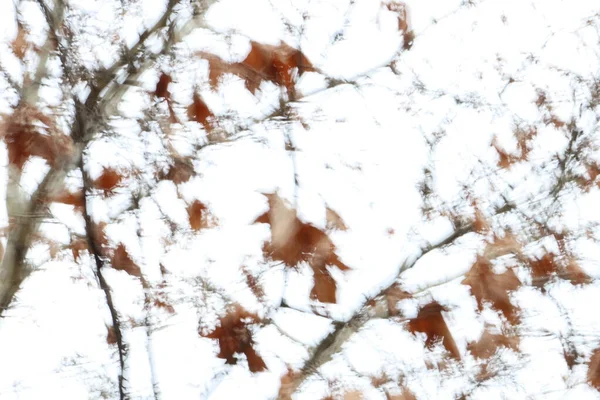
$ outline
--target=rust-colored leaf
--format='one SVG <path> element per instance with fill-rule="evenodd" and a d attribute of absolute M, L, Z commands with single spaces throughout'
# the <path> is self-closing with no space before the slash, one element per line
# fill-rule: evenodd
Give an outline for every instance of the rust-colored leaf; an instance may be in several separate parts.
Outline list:
<path fill-rule="evenodd" d="M 386 393 L 386 396 L 387 400 L 417 400 L 416 396 L 408 389 L 404 387 L 403 387 L 401 392 L 400 393 L 392 394 Z"/>
<path fill-rule="evenodd" d="M 398 29 L 402 32 L 404 41 L 403 46 L 404 50 L 409 50 L 412 46 L 414 39 L 414 33 L 409 27 L 409 21 L 408 8 L 406 4 L 402 2 L 392 2 L 387 4 L 387 8 L 391 11 L 397 13 L 398 17 Z"/>
<path fill-rule="evenodd" d="M 95 188 L 103 191 L 106 193 L 110 193 L 114 191 L 122 183 L 124 176 L 114 169 L 109 167 L 108 168 L 104 168 L 102 173 L 99 177 L 94 180 L 93 185 Z"/>
<path fill-rule="evenodd" d="M 474 357 L 482 359 L 487 359 L 494 355 L 499 347 L 509 348 L 515 351 L 518 351 L 519 339 L 518 337 L 511 337 L 501 334 L 492 334 L 486 329 L 483 333 L 480 339 L 476 342 L 472 342 L 468 344 L 467 349 Z"/>
<path fill-rule="evenodd" d="M 88 244 L 87 240 L 81 239 L 78 239 L 71 241 L 70 246 L 69 246 L 72 252 L 73 258 L 75 262 L 79 261 L 81 252 L 89 250 L 88 249 Z"/>
<path fill-rule="evenodd" d="M 484 301 L 490 302 L 493 308 L 503 313 L 509 322 L 513 323 L 517 323 L 519 319 L 517 308 L 510 302 L 509 291 L 514 291 L 522 284 L 512 270 L 508 268 L 503 274 L 494 274 L 490 261 L 482 256 L 478 256 L 476 261 L 462 282 L 462 284 L 470 286 L 471 292 L 476 299 L 480 310 L 482 310 Z"/>
<path fill-rule="evenodd" d="M 193 165 L 185 159 L 176 158 L 170 168 L 166 175 L 166 178 L 172 181 L 176 184 L 184 183 L 190 180 L 190 179 L 195 173 Z"/>
<path fill-rule="evenodd" d="M 230 312 L 220 319 L 220 324 L 210 333 L 202 336 L 213 339 L 217 339 L 219 344 L 220 350 L 218 357 L 226 360 L 227 364 L 236 365 L 237 359 L 233 356 L 237 353 L 241 353 L 245 354 L 248 361 L 248 365 L 251 372 L 260 372 L 267 369 L 263 359 L 258 355 L 253 347 L 254 343 L 249 325 L 259 321 L 258 316 L 248 312 L 239 305 L 235 305 Z"/>
<path fill-rule="evenodd" d="M 532 274 L 533 286 L 540 288 L 544 291 L 544 285 L 550 280 L 552 276 L 558 272 L 558 266 L 556 262 L 555 255 L 551 253 L 545 253 L 542 257 L 538 259 L 534 259 L 529 262 L 529 266 Z"/>
<path fill-rule="evenodd" d="M 211 123 L 208 119 L 214 116 L 206 104 L 198 94 L 194 92 L 193 98 L 193 102 L 188 108 L 188 118 L 197 122 L 201 123 L 207 131 L 211 131 L 212 127 Z"/>
<path fill-rule="evenodd" d="M 190 226 L 194 231 L 198 231 L 209 226 L 209 219 L 208 210 L 206 206 L 202 202 L 195 200 L 187 209 L 189 220 Z"/>
<path fill-rule="evenodd" d="M 327 229 L 336 230 L 346 231 L 348 229 L 341 217 L 340 217 L 338 213 L 328 207 L 326 209 L 326 213 Z"/>
<path fill-rule="evenodd" d="M 8 149 L 8 162 L 21 170 L 30 157 L 35 156 L 45 159 L 51 165 L 55 165 L 57 160 L 67 158 L 72 154 L 73 149 L 72 138 L 56 131 L 54 123 L 51 119 L 32 106 L 24 105 L 20 105 L 6 120 L 0 128 L 0 132 L 3 136 Z M 49 133 L 44 133 L 40 132 L 40 125 L 45 125 L 48 129 Z"/>
<path fill-rule="evenodd" d="M 74 206 L 75 210 L 82 212 L 85 206 L 85 198 L 82 190 L 75 192 L 71 192 L 66 190 L 64 191 L 53 195 L 48 198 L 48 202 L 55 202 Z"/>
<path fill-rule="evenodd" d="M 112 345 L 116 344 L 117 342 L 117 334 L 115 328 L 111 326 L 112 327 L 107 327 L 107 333 L 106 340 L 107 344 Z"/>
<path fill-rule="evenodd" d="M 141 270 L 130 257 L 124 245 L 121 242 L 114 251 L 112 259 L 112 267 L 117 270 L 121 270 L 126 272 L 130 275 L 138 277 L 141 277 Z"/>
<path fill-rule="evenodd" d="M 590 385 L 600 391 L 600 349 L 596 349 L 592 354 L 590 361 L 587 375 L 587 379 Z"/>
<path fill-rule="evenodd" d="M 565 272 L 560 274 L 560 278 L 568 279 L 571 283 L 575 285 L 579 285 L 588 284 L 592 282 L 591 277 L 583 271 L 579 265 L 573 260 L 565 267 Z"/>
<path fill-rule="evenodd" d="M 276 261 L 282 261 L 286 266 L 294 268 L 301 262 L 306 262 L 313 269 L 315 284 L 311 292 L 311 297 L 323 302 L 335 302 L 335 295 L 336 287 L 335 282 L 327 270 L 326 265 L 334 266 L 341 270 L 349 269 L 338 257 L 335 253 L 335 247 L 327 235 L 322 231 L 312 225 L 304 223 L 297 218 L 296 211 L 289 208 L 277 194 L 266 194 L 269 204 L 269 211 L 258 217 L 255 223 L 268 223 L 271 227 L 271 241 L 265 245 L 264 250 L 267 256 Z"/>
<path fill-rule="evenodd" d="M 155 95 L 159 98 L 163 98 L 167 100 L 171 99 L 170 98 L 170 93 L 168 89 L 169 84 L 173 81 L 172 80 L 170 76 L 164 73 L 162 73 L 158 81 L 156 86 Z"/>
<path fill-rule="evenodd" d="M 315 268 L 313 269 L 314 273 L 314 285 L 311 291 L 310 295 L 312 299 L 315 299 L 323 303 L 336 303 L 336 283 L 334 279 L 324 266 L 323 267 Z"/>
<path fill-rule="evenodd" d="M 12 43 L 12 49 L 14 53 L 19 59 L 23 60 L 28 46 L 26 38 L 27 33 L 25 28 L 19 23 L 18 24 L 17 36 Z"/>
<path fill-rule="evenodd" d="M 387 301 L 388 311 L 390 315 L 398 315 L 400 311 L 397 307 L 398 302 L 402 300 L 407 299 L 413 297 L 409 293 L 402 289 L 400 285 L 396 283 L 386 290 L 385 293 Z"/>
<path fill-rule="evenodd" d="M 446 350 L 456 359 L 460 359 L 460 353 L 443 317 L 442 312 L 446 309 L 438 303 L 434 301 L 422 307 L 419 312 L 416 318 L 410 320 L 408 324 L 408 330 L 414 333 L 417 332 L 425 333 L 427 337 L 425 344 L 430 349 L 440 338 Z"/>

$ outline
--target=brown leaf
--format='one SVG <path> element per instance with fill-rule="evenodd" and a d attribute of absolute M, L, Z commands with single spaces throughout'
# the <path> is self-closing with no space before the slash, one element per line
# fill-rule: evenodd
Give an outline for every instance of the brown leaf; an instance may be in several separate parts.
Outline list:
<path fill-rule="evenodd" d="M 126 272 L 130 275 L 138 277 L 141 277 L 141 270 L 130 257 L 124 245 L 121 242 L 118 247 L 114 251 L 112 259 L 112 267 L 117 270 L 121 270 Z"/>
<path fill-rule="evenodd" d="M 190 179 L 195 173 L 193 165 L 185 159 L 176 158 L 173 164 L 169 169 L 168 173 L 166 174 L 166 178 L 172 181 L 176 184 L 184 183 L 190 180 Z"/>
<path fill-rule="evenodd" d="M 348 229 L 341 217 L 340 218 L 339 214 L 327 207 L 326 209 L 326 213 L 327 229 L 333 229 L 338 230 L 345 231 Z"/>
<path fill-rule="evenodd" d="M 314 285 L 311 291 L 310 295 L 312 299 L 315 299 L 323 303 L 336 303 L 336 283 L 334 279 L 330 274 L 325 267 L 321 267 L 323 268 L 313 269 L 314 273 Z"/>
<path fill-rule="evenodd" d="M 404 387 L 403 386 L 401 393 L 396 394 L 392 394 L 386 393 L 386 396 L 387 400 L 417 400 L 416 396 L 408 389 Z"/>
<path fill-rule="evenodd" d="M 18 27 L 17 36 L 12 43 L 12 49 L 15 55 L 21 60 L 23 60 L 26 51 L 28 46 L 26 34 L 27 34 L 26 29 L 18 22 Z"/>
<path fill-rule="evenodd" d="M 499 347 L 504 347 L 509 348 L 515 351 L 518 351 L 519 337 L 510 337 L 500 334 L 492 334 L 487 330 L 484 331 L 480 339 L 476 342 L 468 343 L 467 350 L 471 352 L 474 357 L 482 359 L 487 359 L 494 355 Z"/>
<path fill-rule="evenodd" d="M 155 95 L 159 98 L 163 98 L 167 100 L 171 99 L 170 98 L 170 92 L 168 91 L 168 87 L 172 80 L 170 76 L 164 73 L 162 73 L 160 77 L 156 86 Z"/>
<path fill-rule="evenodd" d="M 408 8 L 406 4 L 402 2 L 392 2 L 387 4 L 387 8 L 391 11 L 397 13 L 398 17 L 398 29 L 402 32 L 404 41 L 403 46 L 404 50 L 409 50 L 412 46 L 414 39 L 414 33 L 409 27 L 409 23 Z"/>
<path fill-rule="evenodd" d="M 573 260 L 565 267 L 565 272 L 560 274 L 560 277 L 564 279 L 568 279 L 571 283 L 575 285 L 579 285 L 588 284 L 592 282 L 591 277 L 583 271 L 579 265 Z"/>
<path fill-rule="evenodd" d="M 192 204 L 187 207 L 188 214 L 190 226 L 194 231 L 198 231 L 211 226 L 211 220 L 210 215 L 206 206 L 202 202 L 195 200 Z"/>
<path fill-rule="evenodd" d="M 85 206 L 85 198 L 82 190 L 75 192 L 71 192 L 67 190 L 51 196 L 46 200 L 49 202 L 55 202 L 74 206 L 75 210 L 82 212 Z"/>
<path fill-rule="evenodd" d="M 209 118 L 213 117 L 214 115 L 210 110 L 206 104 L 198 94 L 194 92 L 192 104 L 188 108 L 188 118 L 202 124 L 207 131 L 212 130 L 212 126 L 209 120 Z"/>
<path fill-rule="evenodd" d="M 71 241 L 70 246 L 69 246 L 72 252 L 73 258 L 75 262 L 79 261 L 80 257 L 80 253 L 88 250 L 88 244 L 87 240 L 81 239 L 78 239 Z"/>
<path fill-rule="evenodd" d="M 306 262 L 313 270 L 315 283 L 310 296 L 324 302 L 335 302 L 336 285 L 334 280 L 326 269 L 327 265 L 334 266 L 341 270 L 349 269 L 338 257 L 335 253 L 335 247 L 327 235 L 322 231 L 312 225 L 304 223 L 297 218 L 296 211 L 289 208 L 277 194 L 266 194 L 269 205 L 269 211 L 256 219 L 254 223 L 268 223 L 271 227 L 271 242 L 266 244 L 264 250 L 267 256 L 276 261 L 282 261 L 287 267 L 296 268 L 300 262 Z"/>
<path fill-rule="evenodd" d="M 115 328 L 111 326 L 112 327 L 107 327 L 107 333 L 106 340 L 107 344 L 112 345 L 116 344 L 117 342 L 117 334 Z"/>
<path fill-rule="evenodd" d="M 26 105 L 22 105 L 17 108 L 11 116 L 7 118 L 0 128 L 1 133 L 7 146 L 9 163 L 21 169 L 30 157 L 35 156 L 45 159 L 51 165 L 55 165 L 57 160 L 67 158 L 72 154 L 73 148 L 72 138 L 55 131 L 55 126 L 52 120 L 33 107 Z M 49 133 L 39 133 L 39 127 L 40 123 L 48 127 Z"/>
<path fill-rule="evenodd" d="M 442 339 L 442 342 L 447 351 L 456 359 L 460 359 L 460 353 L 443 317 L 442 312 L 446 310 L 438 303 L 434 301 L 421 308 L 416 318 L 410 320 L 408 324 L 408 330 L 414 333 L 417 332 L 425 333 L 427 337 L 425 344 L 429 349 L 433 346 L 437 340 Z"/>
<path fill-rule="evenodd" d="M 590 361 L 587 375 L 587 379 L 590 385 L 600 391 L 600 349 L 596 349 L 592 354 Z"/>
<path fill-rule="evenodd" d="M 258 316 L 248 312 L 239 305 L 235 305 L 230 312 L 220 319 L 220 325 L 215 328 L 211 333 L 202 336 L 213 339 L 217 339 L 219 344 L 220 350 L 218 357 L 225 359 L 227 364 L 236 365 L 237 359 L 233 356 L 237 353 L 244 353 L 247 358 L 249 368 L 251 372 L 260 372 L 266 370 L 266 365 L 261 357 L 256 352 L 253 347 L 254 342 L 252 337 L 252 333 L 248 326 L 259 321 Z"/>
<path fill-rule="evenodd" d="M 387 301 L 388 311 L 390 315 L 399 315 L 399 310 L 397 307 L 397 303 L 402 300 L 413 297 L 409 293 L 402 289 L 401 286 L 396 283 L 386 290 L 385 293 Z"/>
<path fill-rule="evenodd" d="M 114 169 L 110 167 L 104 168 L 102 173 L 99 177 L 94 180 L 93 185 L 95 188 L 101 190 L 105 192 L 105 194 L 113 192 L 117 187 L 119 187 L 124 178 L 124 176 Z"/>
<path fill-rule="evenodd" d="M 503 274 L 494 274 L 491 263 L 484 257 L 478 256 L 476 261 L 461 283 L 470 286 L 472 294 L 476 299 L 480 310 L 482 310 L 484 301 L 490 302 L 493 308 L 503 313 L 509 322 L 513 323 L 517 323 L 519 319 L 516 307 L 510 301 L 509 292 L 517 289 L 521 283 L 512 270 L 508 268 Z"/>

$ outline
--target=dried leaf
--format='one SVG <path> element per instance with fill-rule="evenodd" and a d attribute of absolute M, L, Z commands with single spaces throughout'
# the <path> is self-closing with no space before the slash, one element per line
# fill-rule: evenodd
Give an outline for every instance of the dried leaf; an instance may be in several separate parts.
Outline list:
<path fill-rule="evenodd" d="M 341 217 L 340 218 L 339 214 L 327 207 L 326 209 L 326 213 L 327 229 L 336 230 L 346 231 L 348 229 Z"/>
<path fill-rule="evenodd" d="M 446 310 L 438 303 L 434 301 L 421 308 L 416 318 L 410 320 L 408 324 L 408 330 L 414 333 L 417 332 L 425 333 L 427 337 L 425 344 L 429 349 L 440 339 L 448 352 L 456 359 L 460 359 L 460 353 L 443 317 L 442 312 Z"/>
<path fill-rule="evenodd" d="M 162 73 L 158 81 L 156 86 L 155 95 L 159 98 L 163 98 L 167 100 L 171 99 L 170 98 L 170 92 L 168 91 L 168 87 L 172 80 L 170 76 L 164 73 Z"/>
<path fill-rule="evenodd" d="M 88 244 L 87 240 L 81 239 L 78 239 L 71 241 L 70 246 L 69 246 L 72 252 L 73 258 L 75 262 L 79 261 L 80 257 L 80 253 L 88 250 Z"/>
<path fill-rule="evenodd" d="M 589 367 L 587 375 L 587 379 L 590 385 L 600 391 L 600 349 L 596 349 L 592 354 L 589 364 Z"/>
<path fill-rule="evenodd" d="M 112 259 L 112 267 L 117 270 L 121 270 L 126 272 L 130 275 L 138 277 L 141 277 L 141 270 L 130 257 L 124 245 L 121 243 L 114 251 Z"/>
<path fill-rule="evenodd" d="M 470 286 L 472 294 L 475 296 L 480 310 L 482 310 L 484 301 L 490 302 L 493 308 L 503 313 L 509 322 L 513 323 L 517 323 L 519 319 L 517 309 L 510 301 L 509 292 L 517 289 L 521 283 L 512 270 L 508 268 L 503 274 L 494 274 L 491 263 L 484 257 L 478 256 L 476 261 L 461 283 Z"/>
<path fill-rule="evenodd" d="M 201 202 L 196 199 L 192 204 L 187 207 L 188 214 L 190 226 L 194 231 L 198 231 L 202 229 L 210 227 L 212 224 L 211 217 L 207 207 Z"/>
<path fill-rule="evenodd" d="M 193 165 L 185 159 L 176 158 L 173 164 L 169 169 L 168 173 L 166 174 L 166 178 L 172 181 L 176 184 L 184 183 L 190 180 L 190 179 L 195 173 Z"/>
<path fill-rule="evenodd" d="M 112 168 L 108 167 L 109 168 L 104 168 L 102 174 L 98 178 L 94 180 L 93 185 L 95 188 L 101 190 L 105 192 L 105 194 L 113 192 L 117 187 L 119 187 L 124 178 L 119 172 Z"/>
<path fill-rule="evenodd" d="M 188 108 L 188 118 L 202 124 L 207 131 L 209 131 L 213 128 L 209 119 L 214 116 L 206 104 L 198 94 L 194 92 L 192 104 Z"/>
<path fill-rule="evenodd" d="M 467 350 L 471 352 L 474 357 L 482 359 L 487 359 L 494 355 L 499 347 L 509 348 L 515 351 L 518 351 L 519 339 L 518 337 L 510 337 L 500 334 L 492 334 L 487 330 L 484 331 L 480 339 L 476 342 L 468 343 Z"/>
<path fill-rule="evenodd" d="M 111 326 L 112 327 L 107 327 L 107 333 L 106 340 L 107 344 L 112 345 L 116 344 L 118 339 L 117 338 L 117 334 L 115 328 Z"/>
<path fill-rule="evenodd" d="M 269 204 L 269 211 L 256 219 L 255 223 L 268 223 L 271 227 L 271 240 L 264 248 L 265 252 L 272 260 L 284 262 L 286 266 L 294 268 L 301 262 L 306 262 L 313 270 L 315 285 L 311 292 L 311 297 L 323 302 L 335 302 L 335 295 L 336 287 L 335 282 L 326 268 L 327 265 L 334 266 L 341 270 L 350 269 L 335 255 L 335 247 L 327 235 L 322 231 L 312 225 L 301 222 L 297 217 L 296 211 L 289 208 L 277 194 L 266 194 Z"/>
<path fill-rule="evenodd" d="M 23 60 L 28 46 L 26 38 L 27 31 L 19 22 L 18 27 L 17 36 L 12 43 L 12 49 L 14 53 L 19 59 Z"/>
<path fill-rule="evenodd" d="M 248 312 L 239 305 L 235 305 L 233 309 L 226 315 L 220 319 L 220 325 L 215 328 L 211 333 L 202 336 L 213 339 L 217 339 L 219 344 L 220 350 L 218 357 L 226 360 L 227 364 L 235 365 L 237 361 L 233 354 L 242 353 L 246 355 L 248 361 L 248 365 L 251 372 L 258 372 L 266 370 L 266 365 L 263 360 L 252 347 L 254 343 L 251 332 L 248 326 L 259 321 L 259 318 L 254 314 Z"/>

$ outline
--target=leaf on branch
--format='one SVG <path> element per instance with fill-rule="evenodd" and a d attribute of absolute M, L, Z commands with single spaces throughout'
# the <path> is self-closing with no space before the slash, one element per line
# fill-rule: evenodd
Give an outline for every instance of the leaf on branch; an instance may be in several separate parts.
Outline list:
<path fill-rule="evenodd" d="M 262 44 L 252 41 L 250 52 L 242 62 L 230 64 L 211 54 L 201 53 L 197 54 L 209 61 L 209 79 L 213 90 L 217 86 L 221 76 L 227 72 L 238 76 L 244 80 L 246 88 L 254 94 L 263 81 L 270 81 L 285 87 L 290 96 L 294 97 L 294 85 L 296 75 L 300 76 L 306 72 L 316 70 L 303 53 L 283 42 L 276 46 Z"/>
<path fill-rule="evenodd" d="M 395 315 L 399 315 L 400 311 L 397 307 L 398 302 L 402 300 L 407 299 L 412 297 L 412 295 L 401 288 L 401 287 L 397 282 L 385 291 L 385 295 L 387 300 L 387 305 L 389 314 L 393 316 Z"/>
<path fill-rule="evenodd" d="M 27 32 L 25 28 L 24 28 L 22 24 L 18 23 L 17 37 L 13 41 L 11 46 L 14 53 L 20 60 L 23 60 L 26 51 L 28 46 L 27 39 Z"/>
<path fill-rule="evenodd" d="M 93 185 L 96 189 L 102 190 L 106 194 L 112 193 L 116 188 L 120 186 L 124 178 L 124 176 L 114 169 L 110 167 L 106 167 L 108 168 L 104 168 L 102 173 L 99 177 L 94 180 Z"/>
<path fill-rule="evenodd" d="M 334 230 L 346 231 L 348 229 L 344 222 L 337 212 L 336 212 L 328 207 L 326 209 L 326 213 L 327 229 Z"/>
<path fill-rule="evenodd" d="M 54 165 L 59 158 L 65 158 L 71 155 L 73 150 L 72 138 L 57 132 L 53 121 L 35 108 L 27 105 L 22 105 L 4 122 L 0 128 L 0 134 L 3 136 L 8 149 L 8 153 L 9 163 L 21 169 L 30 157 L 35 156 L 45 159 L 50 165 Z M 40 133 L 41 126 L 45 126 L 49 131 L 49 133 Z"/>
<path fill-rule="evenodd" d="M 519 338 L 515 336 L 510 337 L 502 334 L 492 334 L 486 329 L 478 341 L 469 343 L 466 349 L 475 357 L 481 359 L 488 359 L 494 355 L 499 347 L 503 347 L 518 351 L 519 342 Z"/>
<path fill-rule="evenodd" d="M 74 206 L 75 210 L 82 212 L 85 206 L 85 199 L 82 189 L 76 192 L 72 192 L 65 190 L 61 192 L 50 196 L 47 200 L 49 202 L 55 202 Z"/>
<path fill-rule="evenodd" d="M 193 98 L 193 102 L 188 108 L 188 118 L 199 123 L 203 125 L 207 132 L 211 131 L 213 127 L 209 119 L 213 117 L 214 115 L 210 110 L 206 104 L 198 94 L 194 92 Z"/>
<path fill-rule="evenodd" d="M 202 336 L 209 338 L 218 340 L 220 351 L 217 357 L 225 359 L 227 364 L 236 365 L 237 359 L 233 356 L 237 353 L 241 353 L 245 354 L 248 361 L 248 366 L 251 372 L 260 372 L 267 369 L 263 359 L 258 355 L 253 347 L 254 343 L 249 326 L 259 321 L 258 316 L 247 311 L 237 304 L 236 304 L 232 310 L 226 315 L 220 319 L 220 324 L 210 333 Z"/>
<path fill-rule="evenodd" d="M 427 337 L 425 343 L 428 348 L 432 348 L 440 338 L 446 350 L 455 358 L 460 360 L 460 354 L 455 342 L 443 317 L 442 312 L 447 310 L 438 303 L 434 301 L 421 308 L 416 318 L 410 320 L 408 324 L 408 330 L 413 333 L 418 332 L 425 333 Z"/>
<path fill-rule="evenodd" d="M 600 349 L 596 349 L 592 354 L 589 364 L 588 363 L 589 367 L 587 375 L 587 379 L 590 385 L 600 391 Z"/>
<path fill-rule="evenodd" d="M 409 27 L 409 23 L 408 8 L 406 4 L 401 2 L 392 2 L 387 5 L 388 10 L 397 13 L 398 17 L 398 29 L 403 33 L 403 37 L 404 41 L 403 46 L 404 50 L 410 50 L 412 46 L 415 36 L 413 31 Z"/>
<path fill-rule="evenodd" d="M 115 328 L 112 326 L 108 327 L 107 325 L 107 333 L 106 340 L 107 344 L 112 345 L 116 344 L 117 342 L 117 334 Z"/>
<path fill-rule="evenodd" d="M 77 262 L 79 261 L 81 252 L 89 250 L 88 249 L 88 245 L 87 240 L 81 239 L 76 239 L 71 241 L 69 248 L 71 249 L 74 261 Z"/>
<path fill-rule="evenodd" d="M 213 226 L 216 222 L 210 213 L 207 207 L 203 203 L 196 199 L 192 204 L 187 207 L 187 210 L 190 226 L 194 231 L 198 231 L 202 229 L 208 228 Z"/>
<path fill-rule="evenodd" d="M 114 251 L 111 264 L 113 269 L 124 271 L 130 275 L 138 277 L 141 277 L 141 270 L 130 257 L 124 245 L 121 242 Z"/>
<path fill-rule="evenodd" d="M 169 84 L 172 82 L 172 78 L 168 75 L 164 73 L 162 73 L 157 83 L 155 92 L 154 93 L 156 97 L 165 99 L 168 101 L 170 98 L 170 93 L 168 89 Z"/>
<path fill-rule="evenodd" d="M 510 323 L 518 323 L 519 319 L 517 308 L 510 302 L 509 292 L 516 290 L 521 284 L 519 280 L 512 269 L 508 269 L 502 274 L 493 273 L 491 261 L 479 255 L 476 261 L 461 283 L 471 287 L 471 292 L 476 299 L 480 312 L 483 308 L 484 301 L 490 302 L 493 308 L 501 312 Z"/>
<path fill-rule="evenodd" d="M 173 163 L 170 167 L 165 177 L 172 181 L 176 184 L 180 184 L 189 181 L 191 177 L 195 175 L 194 167 L 190 162 L 185 159 L 175 158 Z"/>
<path fill-rule="evenodd" d="M 336 283 L 326 266 L 334 266 L 343 271 L 350 269 L 338 257 L 335 253 L 335 247 L 329 238 L 327 234 L 312 225 L 304 223 L 298 219 L 296 211 L 289 208 L 277 194 L 265 194 L 269 204 L 269 210 L 256 219 L 254 223 L 268 223 L 271 228 L 271 241 L 264 246 L 265 255 L 275 261 L 282 261 L 287 267 L 296 268 L 300 262 L 306 262 L 312 268 L 315 283 L 311 291 L 311 297 L 325 303 L 335 303 Z"/>

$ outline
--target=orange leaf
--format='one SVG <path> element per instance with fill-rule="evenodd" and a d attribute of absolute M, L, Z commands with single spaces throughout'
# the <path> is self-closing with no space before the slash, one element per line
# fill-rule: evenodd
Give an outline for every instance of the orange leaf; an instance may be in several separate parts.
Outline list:
<path fill-rule="evenodd" d="M 248 312 L 239 305 L 235 305 L 230 312 L 220 319 L 220 325 L 215 328 L 212 332 L 203 336 L 213 339 L 217 339 L 219 344 L 220 350 L 218 357 L 225 359 L 227 364 L 235 365 L 237 361 L 233 354 L 242 353 L 246 355 L 248 361 L 248 365 L 251 372 L 257 372 L 264 371 L 266 368 L 264 361 L 256 352 L 253 347 L 254 342 L 248 325 L 258 322 L 259 318 L 254 314 Z"/>
<path fill-rule="evenodd" d="M 480 339 L 476 342 L 472 342 L 468 344 L 467 349 L 472 353 L 474 357 L 482 359 L 487 359 L 494 355 L 499 347 L 505 347 L 518 351 L 519 337 L 510 337 L 500 334 L 492 334 L 487 330 L 484 331 Z"/>
<path fill-rule="evenodd" d="M 306 262 L 313 270 L 315 283 L 310 296 L 324 302 L 335 302 L 336 283 L 326 269 L 327 264 L 334 266 L 343 271 L 350 269 L 338 257 L 335 253 L 335 247 L 327 235 L 322 231 L 312 225 L 304 223 L 297 218 L 296 211 L 289 208 L 277 194 L 266 194 L 269 205 L 269 211 L 256 219 L 254 223 L 268 223 L 271 228 L 271 240 L 264 248 L 265 252 L 272 260 L 284 262 L 286 266 L 294 268 L 301 262 Z"/>
<path fill-rule="evenodd" d="M 193 165 L 185 160 L 175 158 L 173 165 L 169 169 L 166 178 L 172 181 L 176 184 L 180 184 L 188 181 L 195 173 Z"/>
<path fill-rule="evenodd" d="M 211 131 L 212 127 L 211 123 L 209 122 L 209 118 L 214 116 L 206 104 L 198 94 L 194 92 L 193 98 L 193 102 L 188 108 L 188 115 L 189 119 L 201 123 L 207 131 Z"/>
<path fill-rule="evenodd" d="M 139 267 L 134 262 L 130 257 L 124 245 L 121 243 L 115 250 L 112 259 L 112 267 L 117 270 L 121 270 L 126 272 L 130 275 L 138 277 L 141 277 L 141 271 Z"/>
<path fill-rule="evenodd" d="M 170 76 L 164 73 L 162 73 L 156 86 L 155 95 L 159 98 L 163 98 L 169 100 L 170 98 L 170 92 L 168 91 L 168 87 L 172 80 Z"/>
<path fill-rule="evenodd" d="M 108 167 L 109 168 L 104 168 L 102 174 L 98 178 L 94 180 L 93 184 L 95 188 L 102 190 L 106 193 L 110 193 L 119 186 L 124 178 L 121 174 L 112 168 Z"/>
<path fill-rule="evenodd" d="M 509 292 L 517 289 L 521 283 L 512 270 L 508 268 L 503 274 L 495 274 L 492 269 L 491 263 L 484 257 L 478 256 L 477 260 L 461 283 L 471 287 L 471 292 L 476 299 L 480 310 L 482 310 L 484 301 L 489 301 L 494 308 L 502 312 L 510 323 L 517 323 L 519 319 L 516 308 L 510 301 Z"/>
<path fill-rule="evenodd" d="M 456 359 L 460 359 L 460 355 L 455 342 L 444 320 L 442 313 L 446 309 L 436 302 L 432 302 L 421 308 L 416 318 L 410 320 L 408 324 L 408 331 L 425 333 L 427 337 L 425 344 L 429 349 L 433 346 L 437 340 L 442 339 L 442 342 L 447 351 Z"/>
<path fill-rule="evenodd" d="M 592 354 L 589 364 L 589 367 L 587 375 L 587 379 L 591 386 L 595 388 L 600 391 L 600 349 L 596 349 Z"/>
<path fill-rule="evenodd" d="M 200 229 L 208 227 L 207 212 L 207 208 L 204 204 L 197 200 L 195 200 L 187 209 L 188 214 L 189 218 L 189 222 L 191 227 L 194 231 L 199 231 Z"/>

